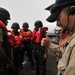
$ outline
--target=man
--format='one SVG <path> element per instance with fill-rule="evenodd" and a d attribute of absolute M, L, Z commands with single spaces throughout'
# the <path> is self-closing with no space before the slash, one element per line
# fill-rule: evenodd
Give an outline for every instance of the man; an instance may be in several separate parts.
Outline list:
<path fill-rule="evenodd" d="M 26 22 L 24 22 L 22 27 L 24 28 L 20 29 L 21 35 L 22 33 L 23 41 L 23 53 L 22 54 L 24 59 L 25 50 L 27 53 L 27 54 L 30 64 L 31 64 L 31 68 L 34 69 L 34 63 L 32 51 L 33 49 L 32 45 L 33 47 L 32 42 L 32 38 L 31 40 L 32 36 L 32 31 L 27 28 L 29 28 L 29 24 Z"/>
<path fill-rule="evenodd" d="M 9 48 L 10 46 L 8 41 L 7 32 L 7 28 L 6 28 L 8 21 L 6 21 L 10 19 L 10 13 L 5 9 L 1 7 L 0 8 L 0 75 L 11 75 L 9 74 L 8 74 L 6 70 L 8 69 L 6 68 L 11 68 L 13 64 L 11 58 L 11 52 Z"/>
<path fill-rule="evenodd" d="M 43 28 L 43 25 L 41 21 L 39 20 L 37 20 L 34 24 L 35 27 L 33 32 L 33 36 L 34 48 L 34 56 L 36 67 L 36 71 L 35 75 L 45 75 L 46 73 L 46 66 L 47 56 L 47 52 L 46 48 L 41 46 L 41 39 L 44 37 L 48 37 L 47 34 L 46 30 Z"/>
<path fill-rule="evenodd" d="M 64 75 L 75 75 L 75 59 L 74 61 L 75 57 L 75 40 L 74 42 L 75 38 L 75 0 L 56 0 L 55 4 L 53 4 L 53 5 L 48 7 L 48 10 L 50 8 L 51 15 L 47 18 L 47 21 L 52 22 L 57 21 L 57 26 L 58 26 L 62 27 L 64 31 L 63 31 L 64 33 L 67 29 L 71 34 L 71 37 L 70 38 L 65 44 L 62 48 L 59 48 L 60 51 L 61 49 L 65 50 L 63 54 L 61 59 L 59 60 L 58 67 L 58 75 L 61 75 L 59 74 Z M 49 38 L 43 38 L 41 44 L 41 45 L 46 46 L 49 48 L 51 48 L 51 44 L 49 40 Z"/>
<path fill-rule="evenodd" d="M 22 45 L 23 47 L 22 41 L 23 39 L 19 31 L 18 31 L 20 28 L 19 24 L 16 22 L 14 22 L 11 27 L 12 29 L 11 34 L 15 40 L 12 41 L 15 41 L 15 44 L 12 48 L 13 53 L 13 57 L 14 69 L 14 73 L 15 75 L 19 75 L 19 72 L 22 68 L 22 59 L 21 61 L 22 57 L 21 59 L 22 53 L 21 55 L 22 51 Z"/>

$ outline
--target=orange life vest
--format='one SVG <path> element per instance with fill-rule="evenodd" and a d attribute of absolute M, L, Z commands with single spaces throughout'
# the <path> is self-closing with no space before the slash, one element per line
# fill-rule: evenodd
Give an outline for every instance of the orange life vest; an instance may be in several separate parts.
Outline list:
<path fill-rule="evenodd" d="M 22 36 L 18 35 L 20 36 L 15 36 L 16 46 L 15 44 L 14 48 L 19 48 L 17 47 L 21 48 L 22 46 Z"/>
<path fill-rule="evenodd" d="M 33 35 L 33 41 L 37 42 L 35 43 L 40 43 L 43 35 L 43 31 L 49 30 L 48 29 L 48 27 L 43 27 L 39 28 L 38 32 L 35 27 L 35 30 L 34 28 Z M 46 34 L 45 33 L 45 35 L 46 35 Z"/>
<path fill-rule="evenodd" d="M 16 43 L 14 47 L 14 48 L 18 48 L 22 47 L 22 41 L 23 39 L 21 35 L 20 36 L 20 32 L 19 35 L 15 35 L 13 31 L 12 32 L 12 37 L 13 35 Z"/>
<path fill-rule="evenodd" d="M 16 44 L 14 36 L 12 35 L 12 31 L 10 30 L 8 30 L 8 39 L 10 43 L 11 47 L 12 47 Z"/>
<path fill-rule="evenodd" d="M 0 21 L 0 28 L 2 28 L 7 36 L 8 36 L 8 40 L 12 47 L 14 44 L 14 40 L 11 35 L 9 37 L 8 33 L 12 34 L 11 33 L 11 31 L 8 31 L 6 27 L 2 21 Z"/>
<path fill-rule="evenodd" d="M 20 29 L 20 31 L 24 41 L 28 41 L 32 39 L 32 32 L 30 30 L 26 31 L 25 31 L 22 29 Z"/>
<path fill-rule="evenodd" d="M 41 28 L 40 27 L 38 31 L 37 32 L 36 27 L 33 32 L 33 39 L 36 43 L 40 43 L 41 42 L 42 34 Z"/>

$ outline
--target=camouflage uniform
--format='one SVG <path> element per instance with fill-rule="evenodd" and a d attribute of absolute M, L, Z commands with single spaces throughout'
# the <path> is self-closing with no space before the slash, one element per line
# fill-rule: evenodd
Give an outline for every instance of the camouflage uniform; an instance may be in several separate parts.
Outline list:
<path fill-rule="evenodd" d="M 0 42 L 4 43 L 2 45 L 5 52 L 9 58 L 11 59 L 11 48 L 10 48 L 11 46 L 9 45 L 9 42 L 8 42 L 8 36 L 4 34 L 3 30 L 0 28 Z M 11 73 L 12 69 L 6 68 L 6 64 L 4 62 L 0 63 L 0 75 L 9 75 L 14 73 Z M 3 38 L 4 36 L 5 38 Z M 9 69 L 9 70 L 8 69 Z M 9 71 L 10 70 L 10 71 Z"/>

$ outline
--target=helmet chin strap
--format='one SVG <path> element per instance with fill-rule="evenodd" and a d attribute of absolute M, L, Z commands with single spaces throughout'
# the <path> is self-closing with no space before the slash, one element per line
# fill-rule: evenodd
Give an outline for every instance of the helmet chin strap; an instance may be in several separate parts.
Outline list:
<path fill-rule="evenodd" d="M 67 32 L 65 31 L 68 30 L 69 20 L 69 16 L 74 14 L 75 10 L 75 6 L 71 6 L 71 8 L 70 6 L 67 13 L 68 17 L 68 21 L 67 24 L 62 33 L 63 33 Z M 71 30 L 73 33 L 74 26 L 74 24 Z"/>
<path fill-rule="evenodd" d="M 69 16 L 71 15 L 68 15 L 68 21 L 66 26 L 62 32 L 63 34 L 67 31 L 70 31 L 68 30 L 69 20 Z M 74 24 L 71 30 L 73 33 L 74 26 Z"/>
<path fill-rule="evenodd" d="M 62 32 L 63 34 L 68 30 L 69 20 L 69 16 L 68 14 L 68 19 L 66 27 L 64 28 Z"/>

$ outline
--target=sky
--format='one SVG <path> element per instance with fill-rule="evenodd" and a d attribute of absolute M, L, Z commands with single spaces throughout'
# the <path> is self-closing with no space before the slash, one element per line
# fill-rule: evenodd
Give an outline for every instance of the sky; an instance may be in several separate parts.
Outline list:
<path fill-rule="evenodd" d="M 34 25 L 35 21 L 40 20 L 42 21 L 43 25 L 43 26 L 48 27 L 48 32 L 53 32 L 55 27 L 56 27 L 56 23 L 54 22 L 55 23 L 50 23 L 46 21 L 47 18 L 50 14 L 50 12 L 44 9 L 56 1 L 54 0 L 0 0 L 0 7 L 2 7 L 6 9 L 10 12 L 11 18 L 12 19 L 7 22 L 9 22 L 7 28 L 10 29 L 11 29 L 11 27 L 12 23 L 16 22 L 20 23 L 19 24 L 21 28 L 24 22 L 28 22 L 29 26 L 29 29 L 33 31 L 34 27 Z"/>

